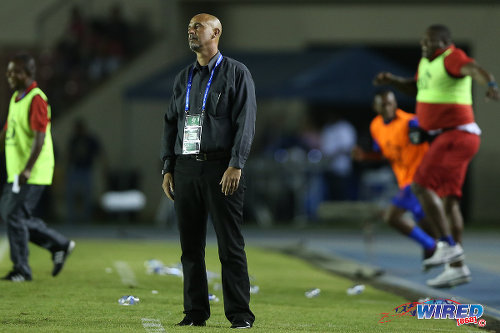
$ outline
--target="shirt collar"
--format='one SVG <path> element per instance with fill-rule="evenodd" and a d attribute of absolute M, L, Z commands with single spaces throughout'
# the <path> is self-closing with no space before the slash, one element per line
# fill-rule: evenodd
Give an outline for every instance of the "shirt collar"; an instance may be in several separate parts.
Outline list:
<path fill-rule="evenodd" d="M 211 72 L 213 68 L 214 68 L 218 58 L 220 54 L 220 51 L 218 51 L 210 60 L 207 66 L 208 66 L 208 71 Z M 195 60 L 194 67 L 196 70 L 200 70 L 203 66 L 202 66 L 196 61 Z"/>
<path fill-rule="evenodd" d="M 389 120 L 386 121 L 382 116 L 382 119 L 385 125 L 387 125 L 391 123 L 394 119 L 399 118 L 399 112 L 402 111 L 401 109 L 397 108 L 394 114 L 394 117 Z"/>
<path fill-rule="evenodd" d="M 36 81 L 33 81 L 24 92 L 18 94 L 16 98 L 17 101 L 21 99 L 29 93 L 30 91 L 38 86 Z"/>
<path fill-rule="evenodd" d="M 456 45 L 452 44 L 448 46 L 449 47 L 438 49 L 436 50 L 430 60 L 432 60 L 439 56 L 445 52 L 449 49 L 451 49 L 453 51 L 455 48 L 455 46 Z"/>

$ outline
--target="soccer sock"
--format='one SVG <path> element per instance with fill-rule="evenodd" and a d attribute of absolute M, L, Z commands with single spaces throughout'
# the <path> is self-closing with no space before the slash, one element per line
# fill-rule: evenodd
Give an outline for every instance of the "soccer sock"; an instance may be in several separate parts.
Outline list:
<path fill-rule="evenodd" d="M 431 250 L 435 248 L 436 244 L 435 245 L 435 240 L 424 231 L 418 226 L 415 226 L 412 230 L 410 234 L 408 236 L 413 239 L 417 242 L 422 245 L 422 247 L 426 250 Z"/>
<path fill-rule="evenodd" d="M 447 235 L 447 236 L 442 237 L 441 236 L 440 241 L 444 241 L 446 242 L 451 246 L 455 246 L 456 244 L 452 236 L 451 235 Z"/>

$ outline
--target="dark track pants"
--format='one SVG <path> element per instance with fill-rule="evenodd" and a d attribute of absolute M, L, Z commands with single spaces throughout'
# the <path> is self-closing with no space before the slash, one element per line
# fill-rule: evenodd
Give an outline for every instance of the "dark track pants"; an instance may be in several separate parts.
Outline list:
<path fill-rule="evenodd" d="M 52 252 L 52 253 L 66 248 L 68 244 L 69 240 L 58 232 L 47 227 L 45 223 L 40 219 L 33 216 L 32 213 L 40 199 L 45 187 L 41 185 L 32 185 L 26 184 L 22 186 L 20 192 L 16 194 L 12 192 L 12 184 L 6 184 L 3 189 L 2 195 L 0 201 L 0 215 L 3 221 L 7 226 L 7 234 L 9 239 L 11 260 L 14 265 L 13 270 L 31 278 L 31 270 L 29 266 L 28 259 L 29 254 L 28 245 L 29 241 Z"/>
<path fill-rule="evenodd" d="M 205 250 L 208 213 L 210 214 L 217 237 L 219 257 L 222 269 L 222 279 L 225 315 L 230 322 L 238 320 L 246 320 L 252 323 L 255 318 L 249 307 L 250 295 L 250 287 L 246 256 L 244 249 L 245 244 L 240 228 L 243 222 L 243 206 L 245 186 L 242 178 L 238 189 L 232 196 L 225 196 L 222 192 L 219 183 L 228 165 L 228 160 L 205 161 L 187 160 L 178 157 L 174 173 L 175 209 L 177 215 L 182 253 L 181 261 L 183 266 L 184 280 L 184 313 L 194 320 L 207 320 L 210 316 L 210 310 L 205 262 Z"/>

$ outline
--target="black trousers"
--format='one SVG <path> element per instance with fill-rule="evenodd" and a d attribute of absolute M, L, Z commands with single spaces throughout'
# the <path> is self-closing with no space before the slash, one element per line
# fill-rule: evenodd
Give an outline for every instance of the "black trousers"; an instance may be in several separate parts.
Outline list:
<path fill-rule="evenodd" d="M 12 184 L 5 184 L 0 201 L 0 214 L 3 221 L 7 226 L 7 232 L 10 248 L 10 256 L 14 266 L 13 270 L 31 278 L 31 269 L 28 262 L 29 251 L 28 246 L 29 241 L 48 250 L 53 253 L 67 248 L 69 240 L 55 230 L 48 228 L 42 220 L 33 216 L 32 213 L 38 203 L 45 188 L 43 185 L 32 185 L 28 184 L 22 185 L 19 193 L 12 193 Z"/>
<path fill-rule="evenodd" d="M 213 223 L 217 238 L 219 257 L 222 269 L 222 280 L 225 315 L 230 322 L 238 320 L 246 320 L 253 323 L 255 318 L 249 307 L 250 295 L 250 287 L 246 256 L 244 249 L 245 244 L 240 228 L 243 221 L 243 206 L 245 186 L 242 178 L 239 188 L 233 195 L 225 196 L 222 192 L 219 184 L 228 165 L 228 160 L 202 161 L 178 159 L 176 163 L 174 175 L 175 193 L 175 210 L 177 215 L 182 253 L 181 261 L 183 266 L 184 282 L 184 313 L 194 320 L 207 320 L 210 316 L 210 310 L 205 262 L 205 250 L 208 213 Z"/>

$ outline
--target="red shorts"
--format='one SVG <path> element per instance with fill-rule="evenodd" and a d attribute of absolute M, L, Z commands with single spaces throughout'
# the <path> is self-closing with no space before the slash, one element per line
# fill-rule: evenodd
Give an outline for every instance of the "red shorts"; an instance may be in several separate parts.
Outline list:
<path fill-rule="evenodd" d="M 468 165 L 479 149 L 480 141 L 480 136 L 459 130 L 449 130 L 439 135 L 431 144 L 428 151 L 424 156 L 414 176 L 414 182 L 424 187 L 435 191 L 440 197 L 451 196 L 462 197 L 462 189 Z"/>

